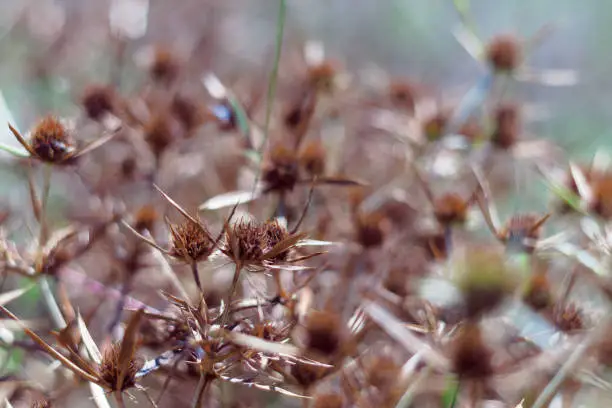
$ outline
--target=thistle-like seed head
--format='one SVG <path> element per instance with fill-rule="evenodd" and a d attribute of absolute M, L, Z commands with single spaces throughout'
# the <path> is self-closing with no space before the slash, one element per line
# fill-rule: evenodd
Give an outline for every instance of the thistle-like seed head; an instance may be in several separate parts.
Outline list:
<path fill-rule="evenodd" d="M 306 345 L 307 349 L 325 356 L 330 356 L 339 351 L 342 346 L 343 341 L 342 322 L 340 316 L 334 313 L 322 311 L 311 311 L 307 317 L 305 326 L 307 335 Z"/>
<path fill-rule="evenodd" d="M 283 241 L 287 239 L 290 235 L 289 231 L 275 219 L 267 221 L 262 226 L 264 233 L 262 244 L 266 252 L 270 250 Z M 287 259 L 291 249 L 287 249 L 287 250 L 280 253 L 271 260 L 283 261 Z"/>
<path fill-rule="evenodd" d="M 74 153 L 75 148 L 73 139 L 69 131 L 66 127 L 59 119 L 52 116 L 47 116 L 40 121 L 33 130 L 30 143 L 32 149 L 36 154 L 40 160 L 52 163 L 59 163 Z"/>
<path fill-rule="evenodd" d="M 384 242 L 385 233 L 383 223 L 385 219 L 383 214 L 376 212 L 372 213 L 361 213 L 357 215 L 356 222 L 356 239 L 364 248 L 372 248 L 380 246 Z"/>
<path fill-rule="evenodd" d="M 325 149 L 320 141 L 311 141 L 305 144 L 299 155 L 299 161 L 308 174 L 312 176 L 319 176 L 325 173 L 326 153 Z"/>
<path fill-rule="evenodd" d="M 319 90 L 325 92 L 329 92 L 333 91 L 334 87 L 334 79 L 336 75 L 337 70 L 335 64 L 329 61 L 325 61 L 320 64 L 310 67 L 308 71 L 310 81 L 311 85 L 315 87 Z"/>
<path fill-rule="evenodd" d="M 540 310 L 548 308 L 552 305 L 553 299 L 549 282 L 545 272 L 538 271 L 531 277 L 522 298 L 524 302 L 535 310 Z"/>
<path fill-rule="evenodd" d="M 486 59 L 491 68 L 497 71 L 512 71 L 520 65 L 522 61 L 522 51 L 518 40 L 513 35 L 500 35 L 493 38 L 486 48 Z"/>
<path fill-rule="evenodd" d="M 503 255 L 497 251 L 486 247 L 466 250 L 463 264 L 459 266 L 457 284 L 463 295 L 467 316 L 472 319 L 494 309 L 502 303 L 505 298 L 516 286 L 512 270 L 506 264 Z"/>
<path fill-rule="evenodd" d="M 175 138 L 173 128 L 169 118 L 164 114 L 156 115 L 146 125 L 144 130 L 145 138 L 155 156 L 159 157 L 168 146 L 171 145 Z"/>
<path fill-rule="evenodd" d="M 155 51 L 154 57 L 150 69 L 150 75 L 154 81 L 164 84 L 170 84 L 177 78 L 180 70 L 180 65 L 176 58 L 170 50 L 159 46 Z"/>
<path fill-rule="evenodd" d="M 263 167 L 262 179 L 266 186 L 266 191 L 291 191 L 294 187 L 298 180 L 299 175 L 298 160 L 297 156 L 295 152 L 278 143 L 271 151 L 268 163 Z"/>
<path fill-rule="evenodd" d="M 105 115 L 114 113 L 115 107 L 115 95 L 114 90 L 110 87 L 102 85 L 90 85 L 84 92 L 82 99 L 82 104 L 88 117 L 93 120 L 97 121 L 103 119 Z"/>
<path fill-rule="evenodd" d="M 49 400 L 45 399 L 38 399 L 33 402 L 31 407 L 34 408 L 51 408 L 52 406 L 51 402 Z"/>
<path fill-rule="evenodd" d="M 171 227 L 171 236 L 172 244 L 171 253 L 174 257 L 182 259 L 189 262 L 198 261 L 210 255 L 214 243 L 210 235 L 203 225 L 194 223 L 190 220 L 187 220 L 182 224 Z"/>
<path fill-rule="evenodd" d="M 581 330 L 585 327 L 583 312 L 575 303 L 570 303 L 563 305 L 556 305 L 553 310 L 553 320 L 555 325 L 561 330 L 565 332 L 571 332 Z"/>
<path fill-rule="evenodd" d="M 519 110 L 517 106 L 513 104 L 503 104 L 495 110 L 495 127 L 491 138 L 491 142 L 493 145 L 502 149 L 508 149 L 514 145 L 518 139 L 520 128 L 520 123 Z"/>
<path fill-rule="evenodd" d="M 403 81 L 392 81 L 389 86 L 389 96 L 392 104 L 398 108 L 405 110 L 409 113 L 413 113 L 415 109 L 416 101 L 416 93 L 413 85 L 407 82 Z"/>
<path fill-rule="evenodd" d="M 369 362 L 366 373 L 369 384 L 381 390 L 386 390 L 393 386 L 399 377 L 401 368 L 397 363 L 395 359 L 390 356 L 384 355 L 374 357 L 371 362 Z"/>
<path fill-rule="evenodd" d="M 480 327 L 476 323 L 468 322 L 458 333 L 452 344 L 452 359 L 454 371 L 458 374 L 460 378 L 473 379 L 485 379 L 493 373 L 493 369 L 491 365 L 492 353 L 488 346 L 484 343 Z"/>
<path fill-rule="evenodd" d="M 108 389 L 112 391 L 117 391 L 121 368 L 120 353 L 121 352 L 119 344 L 113 344 L 107 349 L 103 355 L 102 361 L 99 367 L 99 375 Z M 134 387 L 136 384 L 136 375 L 143 362 L 136 358 L 132 358 L 129 363 L 127 371 L 120 391 L 122 391 Z"/>
<path fill-rule="evenodd" d="M 247 262 L 257 262 L 263 258 L 265 248 L 263 244 L 267 241 L 265 236 L 267 232 L 259 225 L 252 221 L 239 220 L 230 227 L 226 232 L 226 239 L 221 249 L 226 255 L 232 259 Z"/>
<path fill-rule="evenodd" d="M 134 229 L 140 232 L 145 230 L 149 231 L 153 231 L 154 226 L 157 221 L 159 216 L 155 208 L 151 205 L 144 205 L 136 212 L 134 224 Z"/>
<path fill-rule="evenodd" d="M 454 193 L 448 193 L 435 200 L 434 205 L 434 214 L 439 223 L 443 225 L 458 224 L 465 223 L 467 216 L 468 206 L 465 199 L 458 194 Z"/>
<path fill-rule="evenodd" d="M 533 252 L 534 248 L 533 244 L 524 244 L 523 239 L 529 239 L 535 242 L 541 237 L 542 225 L 538 225 L 542 218 L 534 214 L 522 214 L 511 217 L 510 219 L 502 229 L 499 234 L 503 241 L 511 244 L 515 243 L 529 252 Z"/>

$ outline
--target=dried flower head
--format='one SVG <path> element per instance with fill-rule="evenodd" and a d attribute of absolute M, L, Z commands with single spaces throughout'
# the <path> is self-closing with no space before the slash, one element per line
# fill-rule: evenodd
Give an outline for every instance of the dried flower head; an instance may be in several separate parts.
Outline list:
<path fill-rule="evenodd" d="M 490 248 L 484 248 L 466 249 L 464 261 L 459 270 L 457 284 L 463 294 L 467 317 L 473 318 L 494 309 L 502 303 L 505 298 L 515 287 L 514 278 L 501 253 Z"/>
<path fill-rule="evenodd" d="M 389 85 L 389 95 L 391 102 L 394 106 L 407 112 L 411 114 L 414 113 L 416 102 L 416 93 L 413 85 L 407 82 L 403 81 L 392 81 Z"/>
<path fill-rule="evenodd" d="M 73 138 L 66 126 L 57 118 L 52 116 L 47 116 L 38 123 L 32 132 L 30 145 L 36 157 L 43 161 L 51 163 L 60 163 L 72 156 L 76 150 Z"/>
<path fill-rule="evenodd" d="M 584 318 L 582 310 L 573 302 L 566 304 L 559 304 L 555 306 L 552 313 L 554 324 L 561 330 L 565 332 L 572 332 L 582 330 L 585 326 Z"/>
<path fill-rule="evenodd" d="M 321 142 L 316 139 L 305 144 L 299 155 L 299 159 L 300 163 L 307 173 L 312 176 L 320 176 L 325 172 L 326 152 L 324 147 Z"/>
<path fill-rule="evenodd" d="M 263 167 L 262 178 L 265 184 L 265 191 L 291 191 L 298 181 L 299 177 L 298 159 L 295 152 L 278 143 L 271 151 L 268 163 Z"/>
<path fill-rule="evenodd" d="M 157 221 L 159 216 L 155 208 L 151 205 L 147 204 L 139 208 L 135 216 L 134 229 L 139 232 L 146 230 L 149 231 L 153 231 L 154 226 Z"/>
<path fill-rule="evenodd" d="M 498 107 L 495 112 L 495 125 L 493 133 L 491 137 L 491 142 L 493 145 L 502 149 L 508 149 L 515 145 L 518 138 L 520 129 L 520 120 L 518 107 L 514 104 L 505 103 Z"/>
<path fill-rule="evenodd" d="M 454 193 L 447 193 L 436 199 L 434 203 L 434 215 L 439 223 L 443 225 L 458 224 L 462 224 L 466 222 L 469 206 L 469 202 L 458 194 Z"/>
<path fill-rule="evenodd" d="M 122 363 L 120 360 L 121 354 L 121 346 L 118 344 L 112 344 L 104 353 L 99 369 L 100 378 L 108 389 L 114 391 L 118 391 L 118 385 Z M 134 387 L 136 384 L 136 374 L 142 365 L 142 361 L 132 357 L 129 362 L 128 368 L 125 377 L 121 386 L 121 391 Z"/>
<path fill-rule="evenodd" d="M 190 262 L 196 262 L 209 256 L 214 246 L 214 242 L 206 228 L 200 223 L 196 224 L 190 220 L 187 220 L 179 225 L 170 226 L 172 245 L 170 252 L 172 256 Z"/>
<path fill-rule="evenodd" d="M 384 390 L 388 389 L 398 380 L 401 369 L 396 360 L 390 356 L 386 355 L 382 355 L 376 356 L 368 363 L 367 371 L 366 373 L 369 384 L 379 389 Z"/>
<path fill-rule="evenodd" d="M 113 114 L 115 110 L 115 94 L 112 87 L 101 85 L 91 85 L 85 89 L 82 98 L 82 104 L 88 117 L 93 120 L 98 121 L 102 119 L 109 114 Z"/>
<path fill-rule="evenodd" d="M 166 85 L 172 83 L 178 76 L 180 69 L 180 65 L 173 53 L 169 49 L 162 47 L 157 47 L 154 54 L 153 61 L 150 68 L 150 74 L 153 80 Z"/>
<path fill-rule="evenodd" d="M 145 138 L 155 156 L 158 157 L 173 143 L 175 137 L 172 125 L 168 116 L 161 114 L 163 115 L 155 115 L 146 125 L 144 131 Z"/>
<path fill-rule="evenodd" d="M 334 80 L 336 75 L 337 69 L 334 63 L 330 61 L 325 61 L 321 63 L 310 67 L 309 66 L 308 73 L 310 84 L 318 90 L 325 92 L 332 92 L 334 88 Z"/>
<path fill-rule="evenodd" d="M 31 407 L 34 408 L 50 408 L 52 407 L 52 403 L 49 400 L 45 399 L 37 399 L 32 403 Z"/>
<path fill-rule="evenodd" d="M 291 235 L 285 226 L 279 223 L 277 219 L 266 221 L 262 226 L 264 234 L 262 244 L 265 252 L 268 252 L 282 242 L 288 239 Z M 290 247 L 285 251 L 282 251 L 269 260 L 273 261 L 286 261 L 290 252 Z"/>
<path fill-rule="evenodd" d="M 593 201 L 591 206 L 591 210 L 602 218 L 607 219 L 612 218 L 612 174 L 608 173 L 597 175 L 596 178 L 591 175 L 592 183 L 591 183 L 593 191 Z"/>
<path fill-rule="evenodd" d="M 326 356 L 330 356 L 339 351 L 342 346 L 343 342 L 342 322 L 340 316 L 331 312 L 312 310 L 307 317 L 305 325 L 307 335 L 306 344 L 307 349 Z"/>
<path fill-rule="evenodd" d="M 481 330 L 477 323 L 467 322 L 461 329 L 452 343 L 452 359 L 454 371 L 460 378 L 471 379 L 485 379 L 493 373 L 493 369 L 491 364 L 492 352 L 484 342 Z"/>
<path fill-rule="evenodd" d="M 531 277 L 522 298 L 524 302 L 535 310 L 541 310 L 546 309 L 552 305 L 553 301 L 550 284 L 545 271 L 537 271 Z"/>
<path fill-rule="evenodd" d="M 499 232 L 498 235 L 501 241 L 510 245 L 514 244 L 518 245 L 522 249 L 528 252 L 533 252 L 536 241 L 540 238 L 543 224 L 548 218 L 548 215 L 543 217 L 532 214 L 521 214 L 513 216 Z"/>
<path fill-rule="evenodd" d="M 514 35 L 500 35 L 493 38 L 486 48 L 486 60 L 494 71 L 512 71 L 518 67 L 522 62 L 522 53 L 519 41 L 518 41 Z"/>
<path fill-rule="evenodd" d="M 322 394 L 315 397 L 313 408 L 342 408 L 344 405 L 344 398 L 340 394 L 332 393 Z"/>
<path fill-rule="evenodd" d="M 356 241 L 366 248 L 372 248 L 380 246 L 383 243 L 385 235 L 385 230 L 383 224 L 385 218 L 382 213 L 375 212 L 371 213 L 358 213 L 355 219 L 356 235 Z"/>
<path fill-rule="evenodd" d="M 181 125 L 185 131 L 190 132 L 199 126 L 202 121 L 202 111 L 199 105 L 193 100 L 185 96 L 175 95 L 171 104 L 171 112 Z"/>

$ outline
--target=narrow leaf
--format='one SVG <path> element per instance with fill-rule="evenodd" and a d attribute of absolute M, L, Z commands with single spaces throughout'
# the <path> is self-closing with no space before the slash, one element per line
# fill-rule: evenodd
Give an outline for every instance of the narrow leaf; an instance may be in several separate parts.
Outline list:
<path fill-rule="evenodd" d="M 102 360 L 102 356 L 100 351 L 87 328 L 85 323 L 81 316 L 80 311 L 77 315 L 77 320 L 80 333 L 84 344 L 90 357 L 95 363 L 100 364 Z"/>
<path fill-rule="evenodd" d="M 154 186 L 171 205 L 176 209 L 186 218 L 192 222 L 197 225 L 201 225 L 201 223 L 192 216 L 183 208 L 160 188 L 156 185 L 154 183 Z"/>
<path fill-rule="evenodd" d="M 0 294 L 0 305 L 5 305 L 10 302 L 20 297 L 25 293 L 31 289 L 35 285 L 30 285 L 24 288 L 14 290 Z"/>
<path fill-rule="evenodd" d="M 24 151 L 16 147 L 11 146 L 3 143 L 0 143 L 0 150 L 2 150 L 16 157 L 21 158 L 28 158 L 32 156 L 26 151 Z"/>
<path fill-rule="evenodd" d="M 215 210 L 227 207 L 234 206 L 238 204 L 242 204 L 247 203 L 256 199 L 260 197 L 261 193 L 260 191 L 255 191 L 255 193 L 248 191 L 235 191 L 227 193 L 221 194 L 211 198 L 199 206 L 199 210 Z"/>
<path fill-rule="evenodd" d="M 129 368 L 130 363 L 134 356 L 137 344 L 137 339 L 138 331 L 144 311 L 145 310 L 141 309 L 138 312 L 133 314 L 125 331 L 120 350 L 119 358 L 120 364 L 119 377 L 117 381 L 117 389 L 121 390 Z"/>

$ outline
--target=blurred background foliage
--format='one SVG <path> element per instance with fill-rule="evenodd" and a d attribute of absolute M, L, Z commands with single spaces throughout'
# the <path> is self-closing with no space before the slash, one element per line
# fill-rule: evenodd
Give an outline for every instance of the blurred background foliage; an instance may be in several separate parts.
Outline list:
<path fill-rule="evenodd" d="M 533 67 L 575 69 L 580 73 L 580 84 L 571 88 L 551 88 L 530 84 L 516 84 L 512 90 L 514 98 L 537 108 L 539 120 L 527 123 L 527 134 L 553 139 L 574 157 L 587 159 L 597 147 L 610 147 L 612 119 L 608 113 L 612 95 L 609 75 L 612 59 L 607 47 L 611 32 L 612 3 L 595 0 L 577 1 L 529 0 L 496 1 L 474 0 L 469 3 L 470 14 L 479 35 L 484 41 L 504 31 L 528 38 L 547 24 L 553 30 L 528 58 Z M 412 78 L 437 92 L 465 93 L 482 72 L 478 63 L 471 58 L 453 37 L 452 31 L 460 22 L 452 0 L 289 0 L 285 37 L 285 49 L 296 48 L 307 39 L 323 40 L 330 56 L 340 60 L 353 73 L 375 65 L 395 76 Z M 116 1 L 50 0 L 0 0 L 2 14 L 0 18 L 0 89 L 19 128 L 25 130 L 40 115 L 50 112 L 68 116 L 78 112 L 78 97 L 88 83 L 110 81 L 116 60 L 117 38 L 109 32 L 109 10 Z M 150 0 L 145 34 L 126 42 L 124 67 L 121 73 L 123 91 L 135 90 L 146 74 L 139 66 L 139 56 L 147 46 L 164 44 L 183 54 L 189 63 L 192 75 L 200 75 L 207 70 L 213 70 L 223 77 L 263 76 L 271 67 L 276 26 L 277 2 L 269 0 Z M 21 176 L 10 174 L 5 167 L 1 191 L 6 195 Z M 11 139 L 8 129 L 0 133 L 0 139 L 6 141 Z M 27 196 L 15 195 L 10 201 L 18 202 Z M 126 0 L 137 4 L 143 0 Z"/>

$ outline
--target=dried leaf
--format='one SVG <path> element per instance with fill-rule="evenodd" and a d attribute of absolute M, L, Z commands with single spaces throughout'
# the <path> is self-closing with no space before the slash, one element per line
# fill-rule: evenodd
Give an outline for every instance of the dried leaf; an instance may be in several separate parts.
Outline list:
<path fill-rule="evenodd" d="M 117 389 L 121 390 L 131 362 L 136 352 L 138 331 L 144 311 L 145 310 L 141 309 L 139 311 L 133 314 L 126 328 L 120 350 L 119 358 L 120 364 L 119 377 L 117 381 Z"/>

